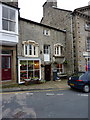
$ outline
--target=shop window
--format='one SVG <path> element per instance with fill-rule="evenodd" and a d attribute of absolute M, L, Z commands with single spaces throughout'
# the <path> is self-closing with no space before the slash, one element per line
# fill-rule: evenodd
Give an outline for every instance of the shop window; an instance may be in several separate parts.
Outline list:
<path fill-rule="evenodd" d="M 24 79 L 32 79 L 32 80 L 36 79 L 40 79 L 40 64 L 39 60 L 20 60 L 20 81 L 22 81 Z"/>
<path fill-rule="evenodd" d="M 60 74 L 64 72 L 63 65 L 64 64 L 57 64 L 57 73 L 61 73 Z"/>
<path fill-rule="evenodd" d="M 2 8 L 2 28 L 3 30 L 15 32 L 16 19 L 15 21 L 16 18 L 15 17 L 15 10 L 12 9 L 8 7 L 4 6 Z"/>

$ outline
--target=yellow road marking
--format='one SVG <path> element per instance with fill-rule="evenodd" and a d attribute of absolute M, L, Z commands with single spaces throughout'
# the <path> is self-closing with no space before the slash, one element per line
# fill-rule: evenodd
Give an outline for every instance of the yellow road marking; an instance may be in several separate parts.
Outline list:
<path fill-rule="evenodd" d="M 62 88 L 58 89 L 54 89 L 50 90 L 38 90 L 26 91 L 16 91 L 8 92 L 4 92 L 0 93 L 1 94 L 12 94 L 21 93 L 25 93 L 29 92 L 27 93 L 32 92 L 39 92 L 52 91 L 65 90 L 67 89 L 65 88 L 60 89 Z"/>

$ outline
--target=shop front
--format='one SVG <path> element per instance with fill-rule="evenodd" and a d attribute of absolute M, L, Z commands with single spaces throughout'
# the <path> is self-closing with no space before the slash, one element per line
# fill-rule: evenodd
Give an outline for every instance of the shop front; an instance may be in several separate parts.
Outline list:
<path fill-rule="evenodd" d="M 41 72 L 40 59 L 37 59 L 33 58 L 35 59 L 27 58 L 19 58 L 18 63 L 18 83 L 21 84 L 19 83 L 24 83 L 25 78 L 26 79 L 33 80 L 39 79 L 40 81 L 41 77 Z"/>

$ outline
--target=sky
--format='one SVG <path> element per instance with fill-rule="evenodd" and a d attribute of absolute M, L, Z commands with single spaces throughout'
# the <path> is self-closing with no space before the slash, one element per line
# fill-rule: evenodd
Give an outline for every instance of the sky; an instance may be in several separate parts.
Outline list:
<path fill-rule="evenodd" d="M 42 20 L 43 14 L 43 6 L 42 8 L 43 4 L 47 1 L 45 0 L 17 0 L 19 1 L 20 15 L 22 17 L 36 22 L 40 22 L 41 18 Z M 61 9 L 71 10 L 72 11 L 77 8 L 87 6 L 89 1 L 90 1 L 90 0 L 57 0 L 57 7 Z"/>

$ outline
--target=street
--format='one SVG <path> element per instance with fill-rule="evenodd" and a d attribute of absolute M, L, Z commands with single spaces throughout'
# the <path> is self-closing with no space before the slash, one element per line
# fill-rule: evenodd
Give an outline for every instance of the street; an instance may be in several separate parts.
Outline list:
<path fill-rule="evenodd" d="M 88 95 L 87 93 L 83 93 L 79 91 L 72 90 L 69 88 L 65 90 L 54 89 L 50 90 L 36 91 L 23 91 L 19 92 L 3 93 L 2 96 L 2 117 L 5 118 L 88 118 Z"/>

